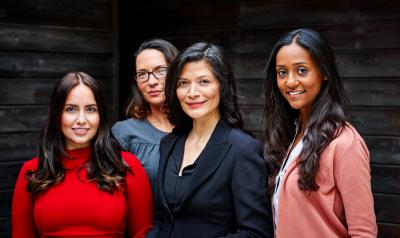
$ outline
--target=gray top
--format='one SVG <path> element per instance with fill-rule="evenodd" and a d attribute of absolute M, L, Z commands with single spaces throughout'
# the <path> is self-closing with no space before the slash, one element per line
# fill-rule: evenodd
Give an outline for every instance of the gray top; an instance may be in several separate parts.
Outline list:
<path fill-rule="evenodd" d="M 112 128 L 112 133 L 124 150 L 128 151 L 134 154 L 140 161 L 148 175 L 152 189 L 154 195 L 157 190 L 156 185 L 159 161 L 160 156 L 159 153 L 160 139 L 169 133 L 161 131 L 156 128 L 146 119 L 142 120 L 136 119 L 131 118 L 126 120 L 117 122 Z"/>

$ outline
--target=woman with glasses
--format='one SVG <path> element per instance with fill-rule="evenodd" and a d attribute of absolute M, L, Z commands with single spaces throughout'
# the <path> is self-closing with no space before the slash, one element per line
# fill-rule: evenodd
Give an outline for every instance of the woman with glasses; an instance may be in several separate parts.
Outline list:
<path fill-rule="evenodd" d="M 159 209 L 158 209 L 156 181 L 157 177 L 159 161 L 159 147 L 161 138 L 172 131 L 172 126 L 167 117 L 164 106 L 165 96 L 164 92 L 165 88 L 165 82 L 169 65 L 177 55 L 178 51 L 170 42 L 160 39 L 153 39 L 142 43 L 134 55 L 135 59 L 135 63 L 133 66 L 135 83 L 133 83 L 132 94 L 126 107 L 125 114 L 128 119 L 116 123 L 112 128 L 112 132 L 114 136 L 125 151 L 129 151 L 137 156 L 146 171 L 149 178 L 154 197 L 155 217 L 157 222 Z M 147 237 L 154 237 L 152 231 Z M 157 223 L 153 225 L 157 228 Z"/>
<path fill-rule="evenodd" d="M 136 64 L 132 66 L 135 73 L 132 95 L 125 111 L 126 116 L 130 119 L 118 122 L 112 127 L 112 132 L 124 150 L 132 152 L 138 157 L 148 174 L 154 195 L 156 194 L 156 181 L 159 159 L 159 145 L 161 138 L 172 130 L 172 126 L 168 120 L 165 112 L 164 105 L 165 97 L 164 93 L 165 81 L 169 65 L 178 53 L 177 49 L 170 43 L 161 39 L 155 39 L 144 42 L 134 54 Z"/>
<path fill-rule="evenodd" d="M 362 138 L 353 126 L 349 123 L 348 112 L 349 103 L 337 70 L 333 53 L 326 40 L 318 33 L 309 29 L 298 29 L 283 35 L 274 47 L 266 67 L 266 77 L 264 83 L 265 111 L 265 155 L 270 173 L 269 186 L 275 190 L 271 191 L 273 207 L 276 238 L 307 237 L 311 238 L 328 237 L 377 237 L 377 232 L 371 188 L 371 181 L 368 149 Z"/>
<path fill-rule="evenodd" d="M 119 238 L 128 237 L 143 238 L 152 227 L 153 219 L 153 204 L 150 184 L 145 171 L 135 156 L 128 152 L 122 152 L 117 142 L 112 138 L 105 108 L 103 94 L 98 82 L 88 75 L 82 72 L 71 72 L 58 82 L 54 87 L 41 133 L 38 151 L 38 157 L 24 163 L 15 186 L 12 207 L 12 238 L 60 237 L 102 237 Z"/>
<path fill-rule="evenodd" d="M 196 43 L 178 55 L 171 65 L 166 85 L 166 105 L 168 109 L 168 117 L 171 123 L 175 126 L 172 133 L 162 139 L 160 150 L 160 162 L 158 184 L 161 207 L 161 218 L 158 234 L 158 238 L 181 238 L 228 237 L 273 237 L 273 233 L 269 201 L 267 197 L 267 174 L 266 165 L 262 155 L 262 147 L 260 143 L 242 130 L 243 122 L 238 107 L 234 80 L 231 68 L 225 59 L 222 50 L 213 44 L 203 43 Z"/>

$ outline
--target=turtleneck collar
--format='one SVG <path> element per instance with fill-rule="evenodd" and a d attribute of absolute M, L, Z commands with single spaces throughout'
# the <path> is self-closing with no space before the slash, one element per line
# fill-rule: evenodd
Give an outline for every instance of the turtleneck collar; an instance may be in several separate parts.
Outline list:
<path fill-rule="evenodd" d="M 74 150 L 68 150 L 66 149 L 65 151 L 67 155 L 66 157 L 63 157 L 62 162 L 64 168 L 67 169 L 76 169 L 83 165 L 90 157 L 92 153 L 91 146 L 83 148 Z"/>

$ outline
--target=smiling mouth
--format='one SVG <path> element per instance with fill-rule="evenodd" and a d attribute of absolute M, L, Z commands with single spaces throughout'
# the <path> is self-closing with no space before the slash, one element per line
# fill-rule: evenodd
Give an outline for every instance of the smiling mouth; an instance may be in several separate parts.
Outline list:
<path fill-rule="evenodd" d="M 76 134 L 81 135 L 85 134 L 90 130 L 87 128 L 72 128 L 72 129 L 75 133 Z"/>
<path fill-rule="evenodd" d="M 186 103 L 188 104 L 190 108 L 197 108 L 202 106 L 204 102 L 196 102 L 194 103 Z"/>
<path fill-rule="evenodd" d="M 301 91 L 293 91 L 287 92 L 288 94 L 292 96 L 293 95 L 299 95 L 304 93 L 305 92 L 307 91 L 305 90 Z"/>

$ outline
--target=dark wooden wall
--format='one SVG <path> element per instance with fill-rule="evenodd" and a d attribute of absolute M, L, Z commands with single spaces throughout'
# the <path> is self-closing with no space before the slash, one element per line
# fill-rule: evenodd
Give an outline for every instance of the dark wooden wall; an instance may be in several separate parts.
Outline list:
<path fill-rule="evenodd" d="M 209 0 L 187 1 L 172 0 L 168 1 L 156 0 L 133 4 L 121 3 L 121 50 L 121 64 L 131 65 L 127 54 L 137 47 L 138 42 L 151 37 L 161 37 L 169 40 L 180 48 L 202 40 L 218 43 L 224 47 L 233 66 L 237 80 L 241 108 L 246 120 L 247 127 L 257 133 L 260 127 L 263 99 L 259 96 L 265 63 L 272 47 L 281 34 L 288 30 L 300 27 L 311 27 L 319 31 L 327 38 L 334 50 L 340 73 L 353 107 L 352 121 L 367 142 L 371 153 L 372 184 L 375 201 L 375 208 L 379 229 L 379 238 L 400 237 L 400 13 L 400 5 L 397 0 L 389 1 L 360 1 L 280 0 L 259 1 L 253 0 L 225 0 L 215 1 Z"/>
<path fill-rule="evenodd" d="M 31 158 L 36 154 L 36 144 L 38 140 L 38 135 L 53 85 L 67 72 L 73 70 L 85 71 L 100 81 L 106 89 L 108 107 L 112 119 L 116 120 L 118 108 L 118 68 L 115 67 L 118 62 L 117 41 L 117 18 L 114 12 L 117 8 L 117 2 L 112 0 L 2 0 L 0 4 L 0 237 L 10 237 L 11 226 L 10 217 L 12 190 L 22 162 Z"/>

